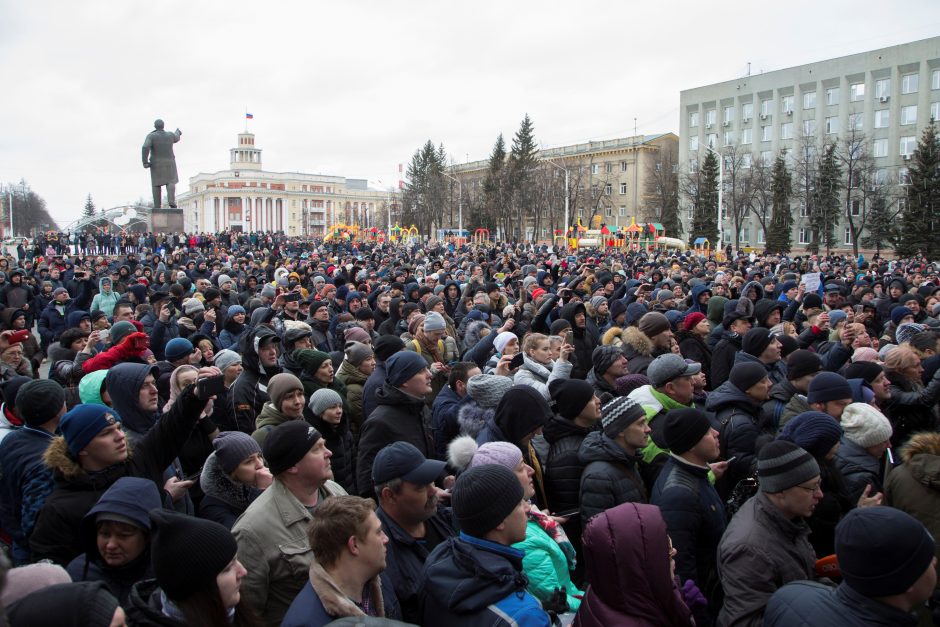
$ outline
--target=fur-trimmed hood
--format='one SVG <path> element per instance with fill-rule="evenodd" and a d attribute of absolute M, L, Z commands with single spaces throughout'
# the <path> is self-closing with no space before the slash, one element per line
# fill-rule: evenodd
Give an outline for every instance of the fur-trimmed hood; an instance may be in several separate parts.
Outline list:
<path fill-rule="evenodd" d="M 608 345 L 619 346 L 623 344 L 623 340 L 621 336 L 624 332 L 622 328 L 616 326 L 612 326 L 602 335 L 601 340 L 602 345 Z"/>
<path fill-rule="evenodd" d="M 331 617 L 338 618 L 350 616 L 365 616 L 364 612 L 352 601 L 346 596 L 321 565 L 315 562 L 310 565 L 309 576 L 309 582 L 326 611 Z M 377 617 L 385 617 L 385 607 L 382 592 L 380 576 L 376 576 L 369 583 L 371 602 Z"/>
<path fill-rule="evenodd" d="M 621 337 L 624 345 L 636 355 L 651 356 L 653 352 L 654 348 L 652 340 L 644 334 L 636 327 L 629 327 L 623 331 Z"/>
<path fill-rule="evenodd" d="M 482 408 L 476 403 L 471 400 L 461 406 L 458 413 L 458 423 L 460 427 L 461 433 L 476 438 L 487 422 L 495 418 L 495 407 L 486 409 Z"/>
<path fill-rule="evenodd" d="M 234 482 L 224 472 L 219 464 L 214 451 L 207 459 L 200 476 L 199 485 L 206 496 L 211 496 L 244 511 L 261 491 L 253 486 Z"/>
<path fill-rule="evenodd" d="M 50 443 L 43 456 L 43 461 L 53 472 L 57 481 L 62 480 L 69 483 L 87 484 L 90 490 L 103 490 L 113 483 L 118 478 L 126 474 L 126 466 L 131 457 L 131 446 L 128 441 L 128 455 L 125 461 L 93 475 L 89 475 L 69 453 L 67 445 L 63 436 L 57 436 Z"/>
<path fill-rule="evenodd" d="M 905 464 L 911 463 L 916 456 L 924 454 L 940 456 L 940 433 L 926 432 L 922 432 L 912 436 L 901 450 L 901 458 Z"/>

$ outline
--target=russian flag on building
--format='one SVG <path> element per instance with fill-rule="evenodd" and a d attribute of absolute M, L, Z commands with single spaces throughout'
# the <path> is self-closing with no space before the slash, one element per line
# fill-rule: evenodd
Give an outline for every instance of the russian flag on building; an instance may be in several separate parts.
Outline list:
<path fill-rule="evenodd" d="M 246 119 L 253 119 L 253 114 L 245 112 L 247 113 L 245 115 Z"/>

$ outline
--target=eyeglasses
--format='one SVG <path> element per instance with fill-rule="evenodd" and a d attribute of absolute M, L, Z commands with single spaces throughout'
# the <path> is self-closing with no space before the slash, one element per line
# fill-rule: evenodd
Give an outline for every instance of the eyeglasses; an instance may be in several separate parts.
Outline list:
<path fill-rule="evenodd" d="M 821 492 L 821 480 L 810 486 L 799 485 L 795 486 L 804 490 L 811 493 L 816 493 L 817 491 Z"/>

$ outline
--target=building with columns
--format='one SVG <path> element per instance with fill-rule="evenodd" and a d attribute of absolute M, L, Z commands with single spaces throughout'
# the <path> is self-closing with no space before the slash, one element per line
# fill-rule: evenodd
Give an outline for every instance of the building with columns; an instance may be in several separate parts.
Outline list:
<path fill-rule="evenodd" d="M 386 224 L 388 191 L 369 189 L 365 179 L 349 179 L 339 176 L 293 172 L 269 172 L 262 169 L 262 150 L 256 146 L 254 133 L 244 132 L 238 134 L 236 146 L 230 149 L 229 169 L 210 173 L 200 173 L 189 178 L 189 190 L 178 198 L 178 205 L 183 211 L 184 227 L 187 232 L 216 232 L 227 230 L 238 232 L 259 231 L 283 232 L 289 235 L 306 236 L 322 236 L 330 224 L 356 224 L 364 228 Z"/>

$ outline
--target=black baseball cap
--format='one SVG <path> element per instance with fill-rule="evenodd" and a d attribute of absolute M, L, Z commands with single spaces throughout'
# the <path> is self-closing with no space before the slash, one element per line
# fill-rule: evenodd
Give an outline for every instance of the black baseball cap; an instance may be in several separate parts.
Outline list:
<path fill-rule="evenodd" d="M 431 483 L 440 476 L 446 465 L 445 461 L 429 460 L 412 444 L 405 442 L 395 442 L 385 447 L 376 455 L 372 469 L 373 481 L 376 485 L 384 483 L 394 479 L 399 479 L 418 485 L 425 485 Z"/>

